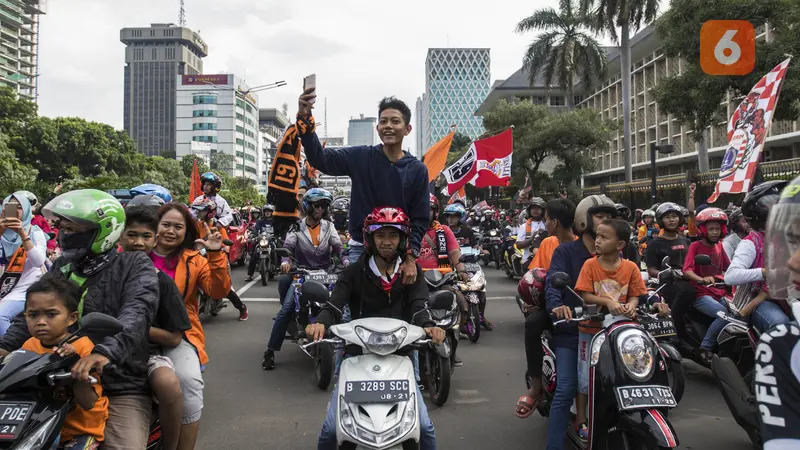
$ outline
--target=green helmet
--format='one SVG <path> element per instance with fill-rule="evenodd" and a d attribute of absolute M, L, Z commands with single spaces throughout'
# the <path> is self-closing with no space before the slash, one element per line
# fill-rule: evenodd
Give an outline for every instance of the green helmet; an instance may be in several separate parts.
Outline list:
<path fill-rule="evenodd" d="M 105 192 L 93 189 L 85 189 L 71 191 L 58 196 L 46 204 L 41 212 L 48 218 L 52 217 L 73 222 L 77 225 L 97 230 L 89 249 L 93 254 L 101 254 L 113 249 L 122 234 L 125 223 L 125 215 L 124 208 L 116 198 Z"/>

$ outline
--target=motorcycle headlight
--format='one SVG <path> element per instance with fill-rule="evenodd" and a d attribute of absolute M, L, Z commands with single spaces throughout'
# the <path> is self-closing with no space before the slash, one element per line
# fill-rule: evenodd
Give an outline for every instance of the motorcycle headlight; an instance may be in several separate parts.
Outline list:
<path fill-rule="evenodd" d="M 43 450 L 45 442 L 57 424 L 58 420 L 58 415 L 54 414 L 31 433 L 18 442 L 13 448 L 16 450 Z"/>
<path fill-rule="evenodd" d="M 401 438 L 413 429 L 416 423 L 417 414 L 416 411 L 416 399 L 415 394 L 411 394 L 410 399 L 406 404 L 405 409 L 399 422 L 394 425 L 386 432 L 379 434 L 356 425 L 355 419 L 352 412 L 342 397 L 339 398 L 339 422 L 346 433 L 356 440 L 377 446 L 381 446 Z"/>
<path fill-rule="evenodd" d="M 339 422 L 346 433 L 352 437 L 356 438 L 356 429 L 355 420 L 343 396 L 339 396 Z"/>
<path fill-rule="evenodd" d="M 649 378 L 654 368 L 654 353 L 653 344 L 643 331 L 634 328 L 621 332 L 617 340 L 617 344 L 620 357 L 624 367 L 632 377 L 638 380 L 645 380 Z"/>
<path fill-rule="evenodd" d="M 407 334 L 407 327 L 401 327 L 394 331 L 388 333 L 376 332 L 363 327 L 358 326 L 354 328 L 356 333 L 361 340 L 365 347 L 371 352 L 383 356 L 391 354 L 398 350 L 404 341 Z"/>
<path fill-rule="evenodd" d="M 606 334 L 603 332 L 594 337 L 592 344 L 590 362 L 592 366 L 596 365 L 599 359 L 600 351 L 602 346 L 606 339 Z"/>
<path fill-rule="evenodd" d="M 497 236 L 497 232 L 495 230 L 491 230 L 493 231 L 490 231 L 489 235 L 493 237 L 496 236 Z"/>
<path fill-rule="evenodd" d="M 259 245 L 262 247 L 268 247 L 269 243 L 270 242 L 266 239 L 262 239 L 259 241 Z"/>

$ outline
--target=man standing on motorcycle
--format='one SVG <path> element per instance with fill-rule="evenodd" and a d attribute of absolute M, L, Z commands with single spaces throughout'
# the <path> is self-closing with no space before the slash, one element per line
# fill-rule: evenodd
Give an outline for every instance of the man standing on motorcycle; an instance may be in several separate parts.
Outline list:
<path fill-rule="evenodd" d="M 231 209 L 227 202 L 222 196 L 218 195 L 223 180 L 213 172 L 206 172 L 200 176 L 203 195 L 193 200 L 193 203 L 204 197 L 212 201 L 216 207 L 214 216 L 221 227 L 228 227 L 233 220 L 233 214 Z"/>
<path fill-rule="evenodd" d="M 718 312 L 726 312 L 725 306 L 720 302 L 726 291 L 725 287 L 717 287 L 713 284 L 723 281 L 724 273 L 730 264 L 729 260 L 720 241 L 721 237 L 727 233 L 726 225 L 728 218 L 726 214 L 718 208 L 706 208 L 699 213 L 696 218 L 702 240 L 694 242 L 690 245 L 684 266 L 684 277 L 690 281 L 695 288 L 697 297 L 693 305 L 695 309 L 715 320 L 708 329 L 700 347 L 705 351 L 704 359 L 710 363 L 713 349 L 717 336 L 727 321 L 716 316 Z M 708 255 L 711 259 L 712 265 L 696 266 L 694 260 L 696 255 Z"/>
<path fill-rule="evenodd" d="M 342 320 L 339 311 L 343 311 L 345 306 L 349 306 L 353 319 L 373 317 L 383 317 L 399 319 L 421 326 L 436 345 L 445 340 L 445 332 L 435 324 L 430 315 L 423 313 L 429 293 L 420 268 L 417 264 L 418 274 L 413 284 L 407 285 L 401 282 L 400 267 L 410 233 L 410 219 L 401 209 L 386 207 L 374 209 L 366 218 L 363 227 L 365 252 L 354 264 L 343 271 L 336 284 L 328 304 L 317 317 L 317 324 L 307 325 L 306 335 L 315 341 L 322 339 L 326 329 Z M 334 389 L 318 442 L 318 450 L 337 449 L 336 422 L 338 403 L 338 390 Z M 436 449 L 434 429 L 420 391 L 416 389 L 421 430 L 420 450 Z"/>
<path fill-rule="evenodd" d="M 332 269 L 331 260 L 334 252 L 345 267 L 349 264 L 349 258 L 343 254 L 343 245 L 333 224 L 323 218 L 334 198 L 327 190 L 320 188 L 313 188 L 304 195 L 302 206 L 305 216 L 298 229 L 288 234 L 283 245 L 292 255 L 297 264 L 309 270 L 324 269 L 327 273 Z M 262 365 L 263 370 L 272 370 L 275 366 L 275 352 L 280 351 L 290 321 L 294 319 L 295 305 L 293 298 L 292 276 L 288 274 L 291 267 L 290 258 L 284 257 L 280 269 L 283 274 L 279 279 L 279 294 L 282 301 L 282 307 L 275 319 L 266 351 L 263 356 Z"/>
<path fill-rule="evenodd" d="M 750 225 L 745 218 L 741 209 L 737 207 L 733 209 L 729 215 L 728 228 L 730 232 L 722 241 L 725 251 L 730 261 L 732 261 L 735 255 L 736 249 L 741 241 L 748 236 L 751 231 Z"/>
<path fill-rule="evenodd" d="M 268 226 L 273 227 L 273 221 L 272 216 L 275 210 L 274 204 L 265 204 L 262 208 L 262 217 L 256 222 L 255 226 L 251 232 L 253 236 L 257 238 L 263 229 Z M 258 248 L 255 244 L 252 250 L 250 262 L 248 266 L 248 273 L 245 282 L 253 281 L 253 277 L 256 267 L 258 264 L 257 252 Z"/>
<path fill-rule="evenodd" d="M 580 239 L 559 245 L 554 252 L 548 272 L 545 297 L 548 313 L 558 319 L 571 319 L 573 308 L 582 305 L 581 299 L 577 298 L 568 291 L 556 288 L 551 282 L 553 275 L 558 272 L 564 272 L 571 278 L 573 287 L 585 262 L 595 256 L 596 248 L 595 240 L 597 227 L 604 221 L 613 217 L 616 212 L 615 203 L 604 195 L 591 195 L 580 202 L 576 207 L 574 228 L 580 233 Z M 577 391 L 578 347 L 578 328 L 574 323 L 566 323 L 554 328 L 552 339 L 556 360 L 557 385 L 550 411 L 546 450 L 561 450 L 569 420 L 571 407 Z"/>
<path fill-rule="evenodd" d="M 672 202 L 665 202 L 658 207 L 656 214 L 659 227 L 663 230 L 662 234 L 651 239 L 648 244 L 645 254 L 645 262 L 650 277 L 657 278 L 659 273 L 662 269 L 662 261 L 664 257 L 669 257 L 669 265 L 674 269 L 682 269 L 690 244 L 690 240 L 679 233 L 683 217 L 680 205 Z M 672 309 L 673 317 L 679 337 L 684 337 L 684 317 L 688 309 L 696 301 L 696 291 L 684 273 L 683 279 L 673 281 L 661 291 Z"/>
<path fill-rule="evenodd" d="M 768 220 L 765 245 L 769 257 L 767 263 L 767 283 L 770 297 L 781 305 L 795 319 L 790 323 L 774 327 L 763 332 L 756 350 L 755 373 L 770 373 L 769 377 L 756 377 L 755 386 L 756 399 L 761 416 L 761 438 L 765 450 L 776 450 L 800 448 L 800 325 L 800 305 L 797 300 L 800 296 L 800 223 L 800 178 L 796 178 L 782 191 L 780 201 L 773 207 Z"/>
<path fill-rule="evenodd" d="M 545 230 L 545 225 L 543 219 L 546 204 L 541 197 L 533 197 L 526 209 L 528 216 L 524 223 L 519 226 L 517 233 L 517 240 L 516 244 L 518 248 L 523 249 L 522 268 L 528 267 L 530 260 L 533 256 L 531 249 L 535 238 L 536 232 L 540 230 Z"/>
<path fill-rule="evenodd" d="M 766 276 L 765 234 L 768 216 L 771 208 L 778 202 L 780 194 L 788 182 L 779 180 L 763 182 L 752 188 L 745 197 L 742 206 L 742 213 L 751 225 L 753 231 L 745 238 L 738 245 L 733 259 L 728 270 L 725 274 L 725 283 L 737 287 L 734 301 L 738 304 L 739 300 L 746 301 L 742 296 L 748 297 L 747 302 L 758 294 L 763 288 L 763 282 Z M 751 324 L 762 333 L 775 325 L 789 323 L 790 319 L 780 302 L 767 300 L 760 303 L 751 315 Z"/>

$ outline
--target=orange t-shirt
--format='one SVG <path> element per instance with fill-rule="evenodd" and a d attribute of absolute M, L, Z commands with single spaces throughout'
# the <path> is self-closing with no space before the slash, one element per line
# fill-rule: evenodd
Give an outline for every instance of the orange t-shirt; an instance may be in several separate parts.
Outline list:
<path fill-rule="evenodd" d="M 320 240 L 319 238 L 320 234 L 321 226 L 322 225 L 318 224 L 317 225 L 313 227 L 307 226 L 307 229 L 311 238 L 312 242 L 312 243 L 315 247 L 320 245 Z"/>
<path fill-rule="evenodd" d="M 79 436 L 87 435 L 93 437 L 98 441 L 103 441 L 105 425 L 108 415 L 108 398 L 103 395 L 98 374 L 91 375 L 99 380 L 93 387 L 98 397 L 97 401 L 92 409 L 88 411 L 83 410 L 79 405 L 75 405 L 73 409 L 68 412 L 61 431 L 60 441 L 65 442 Z M 77 354 L 83 357 L 89 355 L 95 346 L 88 337 L 82 337 L 71 344 L 75 349 Z M 51 348 L 44 347 L 38 338 L 29 338 L 21 348 L 38 354 L 52 353 L 55 347 Z"/>
<path fill-rule="evenodd" d="M 648 293 L 642 279 L 640 270 L 635 263 L 621 258 L 620 263 L 616 270 L 610 271 L 602 267 L 597 258 L 595 257 L 585 262 L 575 286 L 576 291 L 593 293 L 594 295 L 610 297 L 621 303 L 626 303 L 629 297 L 636 297 Z M 585 333 L 597 333 L 602 327 L 600 321 L 587 321 L 581 323 L 579 327 Z"/>
<path fill-rule="evenodd" d="M 549 236 L 540 243 L 538 250 L 528 267 L 528 269 L 540 268 L 548 270 L 550 266 L 553 253 L 560 243 L 557 236 Z M 576 235 L 575 240 L 578 239 Z"/>

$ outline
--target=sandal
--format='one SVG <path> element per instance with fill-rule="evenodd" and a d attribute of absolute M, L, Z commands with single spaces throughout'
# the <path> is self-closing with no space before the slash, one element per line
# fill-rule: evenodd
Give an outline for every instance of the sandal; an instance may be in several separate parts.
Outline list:
<path fill-rule="evenodd" d="M 536 399 L 527 395 L 525 395 L 520 397 L 516 405 L 515 413 L 518 417 L 523 419 L 530 417 L 535 410 L 538 404 L 541 400 L 541 395 Z"/>

